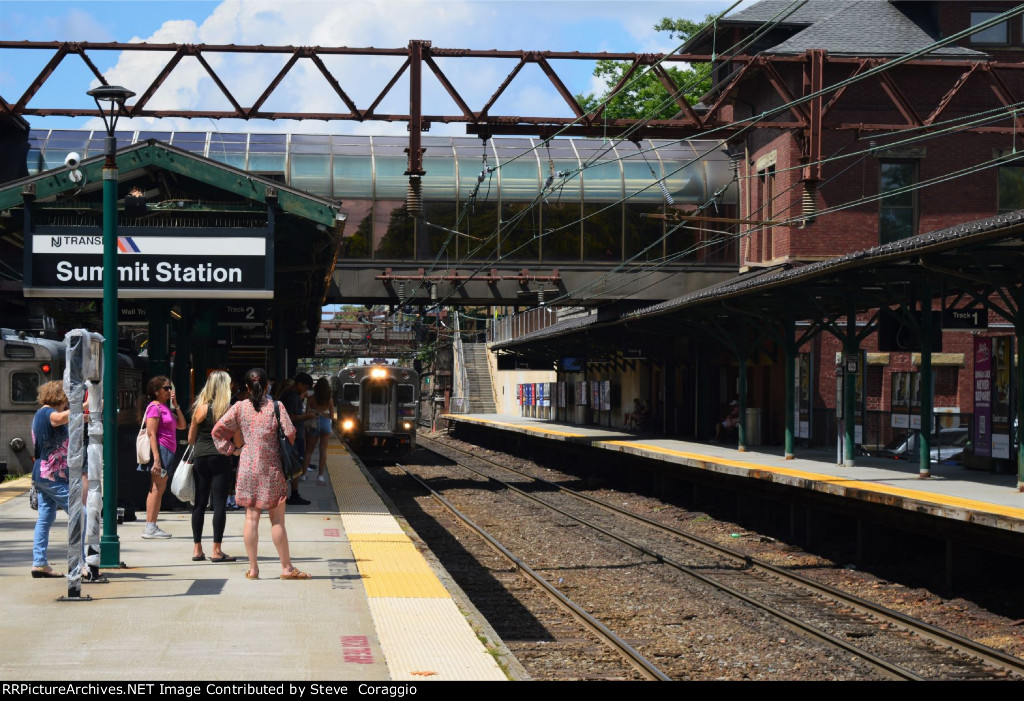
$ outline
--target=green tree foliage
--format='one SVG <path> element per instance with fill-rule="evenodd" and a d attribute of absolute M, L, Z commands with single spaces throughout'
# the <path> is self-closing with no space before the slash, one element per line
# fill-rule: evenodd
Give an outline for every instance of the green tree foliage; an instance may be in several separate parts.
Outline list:
<path fill-rule="evenodd" d="M 639 69 L 632 77 L 630 84 L 609 103 L 603 115 L 609 118 L 638 119 L 642 118 L 669 119 L 680 110 L 656 75 L 651 70 Z M 694 63 L 688 68 L 676 68 L 663 64 L 676 85 L 681 88 L 688 102 L 694 106 L 711 87 L 709 63 Z M 605 93 L 614 88 L 630 67 L 631 63 L 601 60 L 594 69 L 594 76 L 603 80 L 606 87 L 600 94 L 575 95 L 577 100 L 587 113 L 598 108 Z M 663 18 L 654 26 L 655 30 L 669 32 L 670 37 L 680 42 L 684 41 L 713 19 L 714 15 L 708 15 L 703 21 L 697 22 L 691 20 Z"/>

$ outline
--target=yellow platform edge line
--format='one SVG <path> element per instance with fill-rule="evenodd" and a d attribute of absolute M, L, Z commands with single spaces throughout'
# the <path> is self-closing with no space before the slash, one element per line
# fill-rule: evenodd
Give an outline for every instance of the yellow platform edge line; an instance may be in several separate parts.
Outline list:
<path fill-rule="evenodd" d="M 0 504 L 5 503 L 29 491 L 31 484 L 31 475 L 23 475 L 23 476 L 3 482 L 0 486 Z"/>
<path fill-rule="evenodd" d="M 1024 519 L 1024 509 L 993 504 L 970 499 L 878 484 L 829 475 L 705 455 L 640 443 L 621 441 L 601 441 L 594 444 L 615 445 L 724 465 L 750 470 L 755 470 L 800 478 L 847 488 L 887 494 L 938 505 L 968 509 L 975 511 Z"/>
<path fill-rule="evenodd" d="M 369 597 L 378 598 L 451 598 L 450 594 L 441 583 L 422 555 L 410 541 L 407 545 L 391 543 L 363 542 L 350 543 L 362 581 Z"/>
<path fill-rule="evenodd" d="M 586 434 L 575 433 L 519 424 L 492 420 L 482 420 L 460 415 L 442 415 L 441 418 L 472 423 L 476 423 L 487 426 L 492 425 L 505 426 L 525 432 L 531 432 L 547 434 L 573 438 L 586 438 Z"/>

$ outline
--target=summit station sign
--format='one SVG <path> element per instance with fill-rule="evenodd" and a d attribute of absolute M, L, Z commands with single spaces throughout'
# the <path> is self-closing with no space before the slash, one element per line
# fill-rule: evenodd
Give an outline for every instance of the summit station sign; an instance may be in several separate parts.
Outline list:
<path fill-rule="evenodd" d="M 118 298 L 273 298 L 273 243 L 268 234 L 247 231 L 245 235 L 190 236 L 145 234 L 118 236 Z M 34 234 L 27 238 L 24 294 L 28 297 L 101 297 L 103 281 L 102 235 Z"/>

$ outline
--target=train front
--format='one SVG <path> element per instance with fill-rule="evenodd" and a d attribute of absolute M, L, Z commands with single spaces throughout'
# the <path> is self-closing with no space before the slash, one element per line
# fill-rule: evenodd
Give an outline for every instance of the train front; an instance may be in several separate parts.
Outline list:
<path fill-rule="evenodd" d="M 416 446 L 418 374 L 411 369 L 382 364 L 347 366 L 339 374 L 339 397 L 336 403 L 339 410 L 342 437 L 356 450 L 379 450 L 383 452 L 409 452 Z"/>

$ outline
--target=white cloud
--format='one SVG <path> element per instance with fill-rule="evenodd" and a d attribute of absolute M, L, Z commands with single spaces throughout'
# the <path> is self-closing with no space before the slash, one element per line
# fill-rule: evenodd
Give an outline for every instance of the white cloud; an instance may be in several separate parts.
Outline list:
<path fill-rule="evenodd" d="M 700 14 L 707 3 L 627 2 L 503 2 L 460 0 L 349 0 L 341 3 L 316 0 L 224 0 L 202 21 L 169 19 L 149 36 L 132 39 L 151 43 L 325 46 L 405 48 L 411 39 L 429 39 L 435 47 L 468 48 L 659 51 L 668 48 L 665 34 L 652 30 L 660 16 Z M 187 57 L 178 65 L 146 106 L 155 109 L 230 110 L 229 102 L 195 58 Z M 262 107 L 269 111 L 347 112 L 347 108 L 310 60 L 301 58 Z M 262 55 L 204 52 L 204 57 L 242 107 L 252 104 L 288 58 L 287 54 Z M 360 109 L 366 109 L 404 60 L 401 56 L 376 58 L 332 56 L 323 60 Z M 479 110 L 505 77 L 515 62 L 480 59 L 437 61 L 472 110 Z M 568 109 L 534 65 L 513 82 L 492 113 L 569 115 Z M 113 66 L 100 66 L 110 83 L 122 85 L 142 94 L 170 58 L 169 52 L 122 52 Z M 457 113 L 455 104 L 424 65 L 424 113 Z M 337 122 L 320 123 L 316 130 L 367 133 L 405 133 L 405 124 Z M 573 93 L 594 88 L 588 67 L 563 62 L 555 66 Z M 376 111 L 404 115 L 408 110 L 408 77 L 405 73 Z M 241 123 L 248 130 L 308 130 L 308 123 L 278 123 L 274 126 Z M 180 121 L 149 120 L 145 128 L 180 127 Z M 437 124 L 431 133 L 450 131 Z M 207 129 L 193 120 L 193 129 Z"/>

